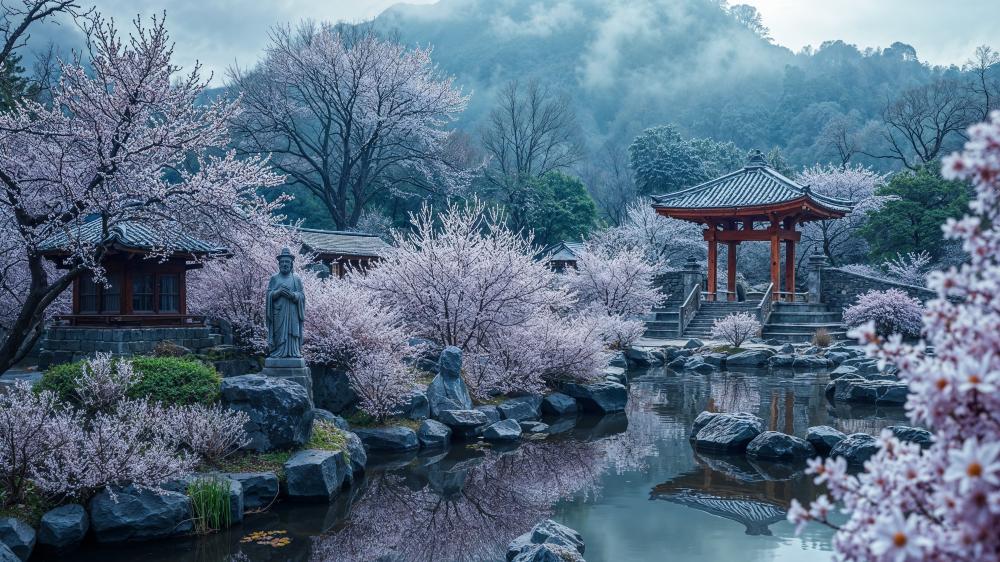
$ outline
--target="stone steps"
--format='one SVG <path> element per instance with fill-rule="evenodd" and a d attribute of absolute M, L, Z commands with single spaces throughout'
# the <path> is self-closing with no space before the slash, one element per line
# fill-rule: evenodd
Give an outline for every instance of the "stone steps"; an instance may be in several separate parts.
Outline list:
<path fill-rule="evenodd" d="M 842 325 L 840 312 L 831 310 L 826 304 L 806 303 L 775 303 L 767 323 L 762 330 L 762 337 L 766 339 L 775 339 L 783 342 L 794 343 L 809 342 L 817 330 L 824 329 L 828 331 L 833 339 L 846 339 L 846 331 Z"/>

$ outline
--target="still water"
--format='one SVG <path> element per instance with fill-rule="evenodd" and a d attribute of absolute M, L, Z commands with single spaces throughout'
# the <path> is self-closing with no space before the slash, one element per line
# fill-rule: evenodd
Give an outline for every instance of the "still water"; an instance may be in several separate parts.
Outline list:
<path fill-rule="evenodd" d="M 862 431 L 876 434 L 884 426 L 906 421 L 902 410 L 828 404 L 824 397 L 826 373 L 723 372 L 705 375 L 659 368 L 633 373 L 628 412 L 604 417 L 590 416 L 552 421 L 548 436 L 503 449 L 476 444 L 454 446 L 447 453 L 414 455 L 402 458 L 371 458 L 366 479 L 332 505 L 279 504 L 266 513 L 248 516 L 242 524 L 220 534 L 122 547 L 86 547 L 64 561 L 185 561 L 212 562 L 309 560 L 324 561 L 426 561 L 503 560 L 507 543 L 547 516 L 580 531 L 586 542 L 586 559 L 590 562 L 633 561 L 830 561 L 830 532 L 813 525 L 797 538 L 783 516 L 791 498 L 809 500 L 819 493 L 798 467 L 749 462 L 742 457 L 698 455 L 686 439 L 693 419 L 703 410 L 755 412 L 773 429 L 803 437 L 809 425 L 829 424 L 847 433 Z M 283 547 L 257 543 L 290 538 Z"/>

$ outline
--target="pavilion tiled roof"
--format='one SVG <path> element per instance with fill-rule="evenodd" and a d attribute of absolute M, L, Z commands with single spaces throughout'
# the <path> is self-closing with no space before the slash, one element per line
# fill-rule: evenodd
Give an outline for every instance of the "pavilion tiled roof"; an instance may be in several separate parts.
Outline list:
<path fill-rule="evenodd" d="M 382 256 L 390 246 L 377 235 L 367 233 L 340 231 L 333 231 L 303 228 L 296 228 L 298 233 L 304 245 L 311 251 L 318 254 L 331 254 L 349 256 L 371 257 L 376 258 Z"/>
<path fill-rule="evenodd" d="M 39 244 L 39 251 L 48 254 L 58 254 L 77 244 L 96 245 L 110 243 L 119 248 L 142 251 L 150 251 L 168 246 L 176 253 L 197 255 L 224 254 L 227 250 L 183 233 L 174 232 L 166 236 L 149 226 L 135 221 L 123 222 L 112 226 L 106 236 L 103 231 L 102 222 L 98 217 L 75 227 L 47 238 Z"/>
<path fill-rule="evenodd" d="M 821 207 L 836 213 L 849 213 L 853 206 L 852 202 L 826 196 L 812 191 L 808 185 L 803 185 L 789 178 L 767 165 L 763 158 L 758 152 L 751 156 L 747 165 L 741 169 L 712 180 L 678 192 L 653 197 L 655 207 L 659 208 L 696 210 L 759 207 L 790 202 L 806 198 Z"/>
<path fill-rule="evenodd" d="M 552 245 L 543 250 L 542 254 L 544 258 L 550 261 L 576 261 L 581 253 L 583 252 L 584 246 L 583 242 L 577 241 L 563 241 Z"/>

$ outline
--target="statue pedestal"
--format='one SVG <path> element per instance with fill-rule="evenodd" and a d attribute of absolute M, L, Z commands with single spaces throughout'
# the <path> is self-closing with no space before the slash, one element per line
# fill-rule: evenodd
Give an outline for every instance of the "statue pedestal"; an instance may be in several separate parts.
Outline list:
<path fill-rule="evenodd" d="M 260 373 L 262 375 L 289 380 L 299 384 L 305 388 L 311 402 L 315 400 L 313 398 L 312 379 L 310 370 L 303 358 L 275 358 L 267 357 L 264 366 Z"/>

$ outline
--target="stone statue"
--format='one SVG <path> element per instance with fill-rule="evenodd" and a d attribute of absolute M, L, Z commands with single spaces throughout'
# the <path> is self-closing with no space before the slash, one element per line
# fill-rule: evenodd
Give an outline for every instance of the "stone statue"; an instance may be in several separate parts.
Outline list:
<path fill-rule="evenodd" d="M 301 278 L 292 272 L 294 256 L 286 246 L 277 257 L 279 264 L 279 272 L 270 277 L 266 298 L 266 323 L 268 332 L 269 358 L 302 358 L 302 339 L 305 314 L 305 298 Z"/>

